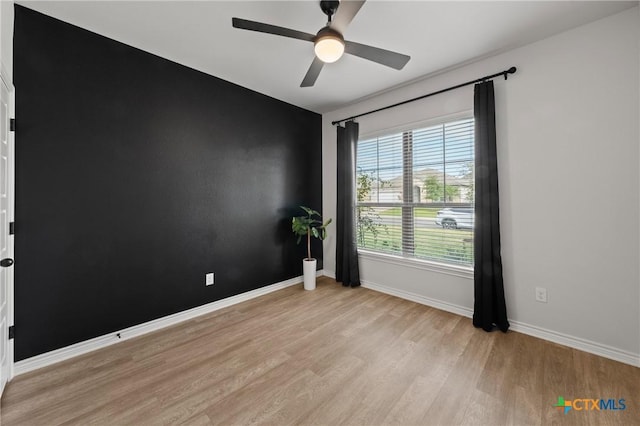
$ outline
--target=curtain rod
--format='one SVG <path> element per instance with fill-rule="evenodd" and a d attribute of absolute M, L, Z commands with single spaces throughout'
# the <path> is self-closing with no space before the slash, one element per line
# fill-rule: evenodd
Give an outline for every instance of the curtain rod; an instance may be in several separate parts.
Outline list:
<path fill-rule="evenodd" d="M 377 112 L 392 108 L 439 94 L 459 88 L 492 79 L 499 76 L 504 76 L 505 80 L 507 80 L 509 74 L 514 74 L 518 68 L 512 67 L 509 69 L 490 75 L 460 84 L 444 89 L 424 95 L 387 106 L 342 119 L 334 121 L 332 121 L 332 125 L 334 125 Z"/>

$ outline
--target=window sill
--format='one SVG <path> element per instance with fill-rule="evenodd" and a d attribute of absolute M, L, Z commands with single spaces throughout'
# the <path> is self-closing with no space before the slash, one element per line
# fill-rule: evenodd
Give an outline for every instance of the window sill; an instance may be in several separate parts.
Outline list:
<path fill-rule="evenodd" d="M 363 258 L 396 265 L 418 269 L 455 276 L 467 279 L 473 280 L 474 276 L 474 272 L 473 268 L 468 267 L 444 264 L 431 261 L 410 258 L 384 253 L 375 252 L 364 250 L 358 250 L 359 257 Z"/>

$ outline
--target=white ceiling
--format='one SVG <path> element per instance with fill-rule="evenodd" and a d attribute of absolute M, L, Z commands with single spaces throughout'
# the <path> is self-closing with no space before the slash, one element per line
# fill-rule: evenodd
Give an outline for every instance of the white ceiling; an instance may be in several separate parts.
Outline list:
<path fill-rule="evenodd" d="M 626 2 L 604 1 L 535 1 L 483 2 L 390 1 L 368 0 L 344 33 L 345 39 L 407 54 L 412 58 L 401 72 L 347 54 L 334 64 L 326 64 L 313 88 L 299 88 L 300 84 L 314 56 L 312 44 L 298 40 L 231 28 L 231 18 L 235 17 L 264 22 L 315 34 L 327 22 L 316 1 L 84 1 L 17 1 L 17 3 L 70 23 L 240 85 L 316 112 L 326 112 L 379 92 L 488 56 L 536 41 L 637 5 L 637 1 Z"/>

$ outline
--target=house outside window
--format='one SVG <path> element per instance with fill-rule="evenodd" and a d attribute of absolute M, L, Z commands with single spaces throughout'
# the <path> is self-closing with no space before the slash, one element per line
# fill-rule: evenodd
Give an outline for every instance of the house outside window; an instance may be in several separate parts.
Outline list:
<path fill-rule="evenodd" d="M 474 185 L 474 122 L 472 117 L 437 124 L 360 140 L 358 144 L 356 173 L 357 193 L 357 227 L 358 249 L 395 255 L 446 264 L 473 267 Z"/>

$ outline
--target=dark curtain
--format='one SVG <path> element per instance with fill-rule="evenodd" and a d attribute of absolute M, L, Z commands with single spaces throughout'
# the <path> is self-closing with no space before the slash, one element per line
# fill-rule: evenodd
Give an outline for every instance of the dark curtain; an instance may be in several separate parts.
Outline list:
<path fill-rule="evenodd" d="M 492 331 L 496 326 L 505 333 L 509 327 L 507 316 L 503 282 L 500 239 L 499 216 L 498 174 L 497 166 L 494 89 L 493 80 L 475 85 L 474 94 L 475 142 L 475 215 L 474 238 L 474 304 L 473 325 L 486 331 Z"/>
<path fill-rule="evenodd" d="M 357 144 L 359 133 L 359 124 L 349 120 L 344 126 L 337 126 L 337 215 L 336 226 L 337 230 L 336 253 L 336 281 L 342 282 L 343 286 L 355 287 L 360 285 L 356 237 L 355 210 L 355 169 Z"/>

